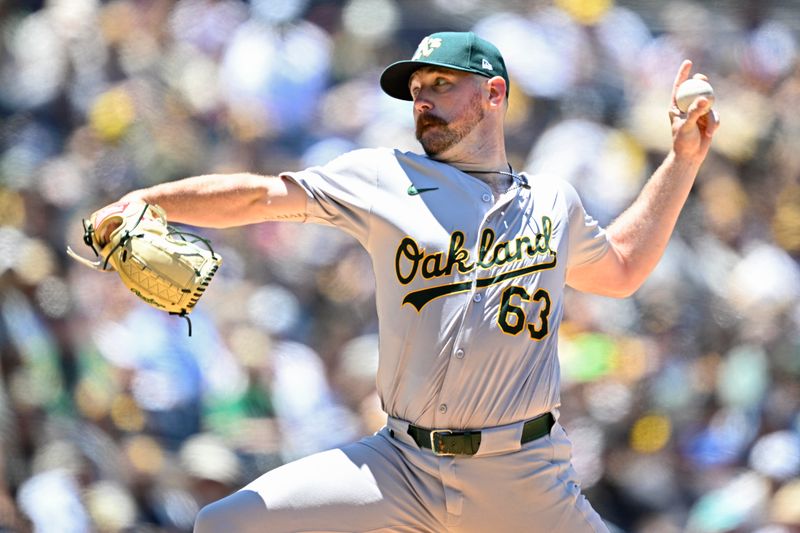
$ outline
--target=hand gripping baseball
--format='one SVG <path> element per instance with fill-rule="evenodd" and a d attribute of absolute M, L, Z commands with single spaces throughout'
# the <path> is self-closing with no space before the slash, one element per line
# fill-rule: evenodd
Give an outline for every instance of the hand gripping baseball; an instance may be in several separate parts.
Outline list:
<path fill-rule="evenodd" d="M 187 319 L 191 337 L 191 323 L 187 317 L 205 291 L 221 263 L 221 257 L 213 251 L 208 241 L 190 233 L 179 231 L 167 225 L 165 212 L 159 206 L 140 202 L 119 202 L 108 206 L 93 213 L 88 221 L 84 220 L 84 242 L 97 256 L 95 262 L 82 257 L 67 246 L 68 255 L 82 264 L 96 270 L 117 272 L 125 286 L 149 305 Z M 205 247 L 197 246 L 198 241 L 204 243 Z"/>
<path fill-rule="evenodd" d="M 670 121 L 672 125 L 673 149 L 676 155 L 683 157 L 704 159 L 708 152 L 712 138 L 720 123 L 718 113 L 711 106 L 713 102 L 706 96 L 697 96 L 684 112 L 678 107 L 678 95 L 681 84 L 687 80 L 692 67 L 692 61 L 684 60 L 679 69 L 673 85 L 671 103 L 669 110 Z M 708 78 L 702 74 L 695 74 L 693 78 L 707 82 Z"/>

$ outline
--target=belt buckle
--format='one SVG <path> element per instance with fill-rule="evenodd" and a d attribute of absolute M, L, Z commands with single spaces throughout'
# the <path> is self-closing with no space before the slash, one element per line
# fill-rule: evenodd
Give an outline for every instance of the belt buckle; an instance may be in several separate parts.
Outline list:
<path fill-rule="evenodd" d="M 444 452 L 439 450 L 439 448 L 436 444 L 436 438 L 438 434 L 440 436 L 445 435 L 449 435 L 453 434 L 453 430 L 445 429 L 443 430 L 430 430 L 430 437 L 431 449 L 435 456 L 455 456 L 455 453 L 450 453 Z"/>

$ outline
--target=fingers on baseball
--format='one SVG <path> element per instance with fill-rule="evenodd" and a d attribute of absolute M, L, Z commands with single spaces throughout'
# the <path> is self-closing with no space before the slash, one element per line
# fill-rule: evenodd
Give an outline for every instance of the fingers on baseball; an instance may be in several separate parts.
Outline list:
<path fill-rule="evenodd" d="M 720 120 L 719 115 L 716 110 L 712 109 L 702 117 L 698 120 L 703 122 L 702 127 L 707 137 L 712 137 L 718 128 L 720 124 Z"/>
<path fill-rule="evenodd" d="M 685 114 L 685 126 L 691 127 L 700 124 L 700 119 L 708 113 L 708 109 L 710 102 L 706 97 L 698 97 L 692 103 Z"/>
<path fill-rule="evenodd" d="M 694 102 L 687 113 L 686 123 L 690 128 L 694 123 L 702 134 L 709 138 L 713 136 L 718 127 L 720 122 L 718 113 L 713 109 L 707 109 L 709 103 L 706 99 L 701 97 Z"/>
<path fill-rule="evenodd" d="M 677 73 L 673 84 L 672 93 L 672 107 L 677 109 L 677 102 L 676 97 L 678 88 L 683 82 L 689 78 L 689 74 L 691 70 L 693 64 L 691 60 L 685 59 L 681 64 Z"/>
<path fill-rule="evenodd" d="M 708 138 L 712 137 L 719 126 L 720 122 L 718 113 L 714 109 L 709 109 L 711 102 L 705 97 L 697 97 L 685 114 L 677 107 L 677 95 L 678 87 L 689 78 L 693 64 L 691 60 L 685 59 L 681 64 L 676 75 L 672 90 L 671 104 L 669 110 L 669 116 L 672 123 L 677 118 L 684 119 L 683 127 L 698 127 L 703 134 Z M 704 74 L 700 73 L 695 73 L 692 78 L 702 80 L 708 82 L 708 77 Z"/>

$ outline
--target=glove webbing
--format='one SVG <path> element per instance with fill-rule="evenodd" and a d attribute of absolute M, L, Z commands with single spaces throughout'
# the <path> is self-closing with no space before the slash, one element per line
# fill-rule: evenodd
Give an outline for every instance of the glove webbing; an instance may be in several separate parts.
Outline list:
<path fill-rule="evenodd" d="M 138 226 L 150 206 L 146 203 L 144 208 L 140 214 L 136 222 L 130 230 L 125 229 L 125 234 L 121 237 L 117 243 L 110 251 L 107 255 L 102 269 L 107 269 L 110 258 L 117 249 L 125 244 L 133 236 L 129 233 Z M 124 250 L 122 258 L 123 262 L 127 259 L 127 250 Z M 94 232 L 94 229 L 90 227 L 89 231 Z M 141 237 L 144 235 L 136 235 L 135 236 Z M 93 251 L 94 247 L 92 247 Z M 97 252 L 95 252 L 98 256 Z"/>

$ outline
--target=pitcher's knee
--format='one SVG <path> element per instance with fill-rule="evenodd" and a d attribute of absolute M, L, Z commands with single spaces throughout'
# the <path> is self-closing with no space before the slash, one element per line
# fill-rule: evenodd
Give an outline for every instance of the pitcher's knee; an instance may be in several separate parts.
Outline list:
<path fill-rule="evenodd" d="M 204 507 L 200 510 L 195 519 L 193 533 L 210 533 L 221 532 L 225 526 L 224 509 L 219 508 L 222 501 L 215 502 Z"/>
<path fill-rule="evenodd" d="M 202 508 L 195 518 L 194 533 L 245 533 L 250 531 L 257 532 L 263 531 L 265 506 L 258 494 L 246 491 L 240 491 Z"/>

